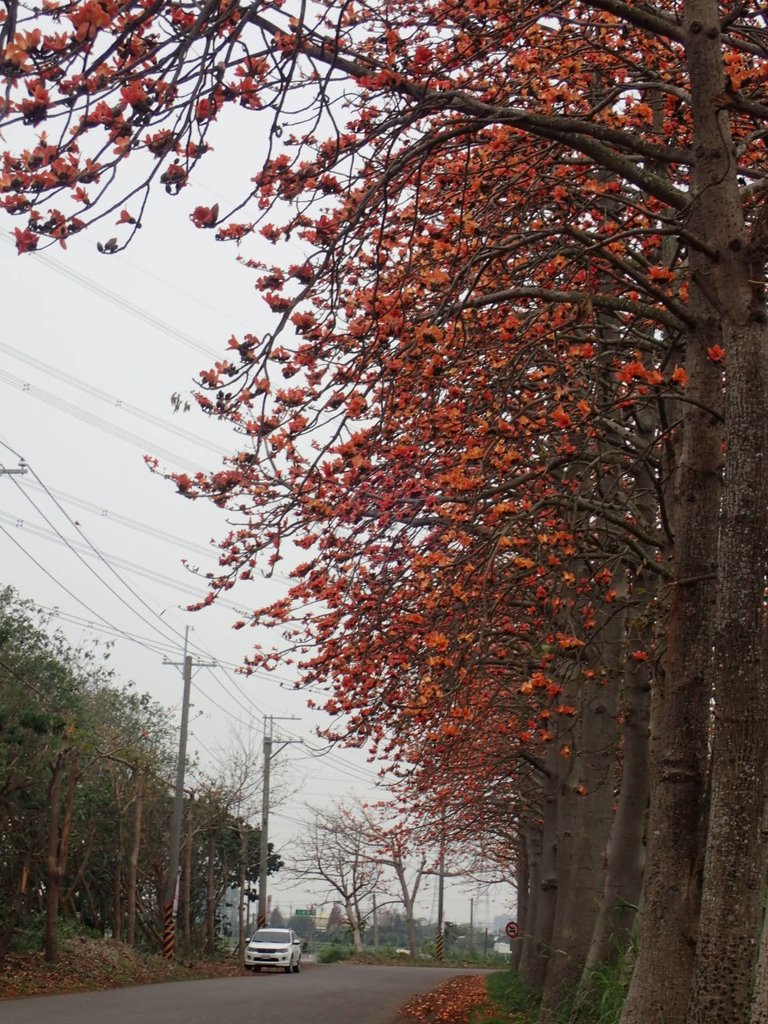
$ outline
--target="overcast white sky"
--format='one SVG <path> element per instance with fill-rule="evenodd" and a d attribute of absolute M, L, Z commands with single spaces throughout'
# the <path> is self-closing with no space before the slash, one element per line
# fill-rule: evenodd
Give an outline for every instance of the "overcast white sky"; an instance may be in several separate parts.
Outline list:
<path fill-rule="evenodd" d="M 22 596 L 62 614 L 55 621 L 74 643 L 96 636 L 115 641 L 112 662 L 121 681 L 132 680 L 166 707 L 177 708 L 181 698 L 181 670 L 162 661 L 181 661 L 185 626 L 191 625 L 190 646 L 195 657 L 218 665 L 195 670 L 189 751 L 207 766 L 232 744 L 232 729 L 250 721 L 260 735 L 264 715 L 299 719 L 275 723 L 275 734 L 306 741 L 285 747 L 275 770 L 301 782 L 298 793 L 274 811 L 269 835 L 288 857 L 307 803 L 320 806 L 352 794 L 371 798 L 375 771 L 362 754 L 337 750 L 323 757 L 310 753 L 323 747 L 312 731 L 324 717 L 306 708 L 306 695 L 293 690 L 289 676 L 244 678 L 234 671 L 257 638 L 251 629 L 233 630 L 237 607 L 255 607 L 281 594 L 287 586 L 285 576 L 238 586 L 227 604 L 190 615 L 182 609 L 205 589 L 181 563 L 214 564 L 210 541 L 226 533 L 225 514 L 206 503 L 177 497 L 172 485 L 147 470 L 142 455 L 155 453 L 163 466 L 186 471 L 215 467 L 236 442 L 227 428 L 197 413 L 173 414 L 171 395 L 190 392 L 195 375 L 223 355 L 229 335 L 263 331 L 265 314 L 254 290 L 252 274 L 236 264 L 234 248 L 216 243 L 212 233 L 196 230 L 186 218 L 194 206 L 234 200 L 254 169 L 243 168 L 249 157 L 240 150 L 235 165 L 222 153 L 199 169 L 193 186 L 174 198 L 158 193 L 142 228 L 127 252 L 104 257 L 95 246 L 117 232 L 108 225 L 71 241 L 66 253 L 58 248 L 19 258 L 8 234 L 15 225 L 8 217 L 0 225 L 0 249 L 4 302 L 0 355 L 0 466 L 15 469 L 19 452 L 46 490 L 32 476 L 0 476 L 0 584 L 12 584 Z M 475 919 L 480 925 L 508 909 L 510 893 L 499 890 L 491 900 L 475 892 Z M 467 921 L 472 893 L 451 880 L 446 893 L 446 917 Z M 302 906 L 308 898 L 275 879 L 272 898 L 284 909 Z M 433 912 L 433 890 L 420 902 L 422 914 Z M 85 538 L 105 557 L 101 562 L 88 548 Z"/>

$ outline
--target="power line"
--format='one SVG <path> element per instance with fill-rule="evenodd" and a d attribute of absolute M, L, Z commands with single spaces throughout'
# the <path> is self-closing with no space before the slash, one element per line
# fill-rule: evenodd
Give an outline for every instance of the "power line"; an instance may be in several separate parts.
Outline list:
<path fill-rule="evenodd" d="M 126 571 L 181 592 L 188 594 L 197 601 L 201 600 L 202 596 L 200 592 L 193 589 L 177 579 L 143 567 L 119 556 L 109 555 L 103 556 Z M 88 553 L 87 546 L 76 541 L 64 539 L 54 530 L 47 530 L 43 527 L 30 523 L 16 516 L 0 512 L 0 520 L 8 524 L 40 538 L 62 544 L 78 555 L 78 551 Z M 221 605 L 230 609 L 239 614 L 244 614 L 243 609 L 230 602 L 220 600 Z"/>
<path fill-rule="evenodd" d="M 74 522 L 66 511 L 50 493 L 42 480 L 30 467 L 30 470 L 38 483 L 53 501 L 58 509 L 85 540 L 93 553 L 98 556 L 116 577 L 143 606 L 156 618 L 161 622 L 162 629 L 150 622 L 124 599 L 92 569 L 74 549 L 73 543 L 63 536 L 27 494 L 25 496 L 53 529 L 57 539 L 73 551 L 77 556 L 96 577 L 103 584 L 146 624 L 157 632 L 167 640 L 169 631 L 180 638 L 181 633 L 163 621 L 161 615 L 154 610 L 122 578 L 90 541 L 79 526 Z M 50 579 L 55 579 L 50 572 L 1 526 L 0 528 Z M 112 626 L 104 616 L 94 612 L 88 605 L 75 595 L 59 581 L 56 581 L 65 591 L 105 624 Z M 21 457 L 15 449 L 5 442 L 1 444 L 19 458 Z M 35 527 L 36 531 L 46 533 L 43 528 Z M 179 587 L 175 581 L 171 581 L 175 588 Z M 7 518 L 4 514 L 0 513 L 0 517 Z"/>
<path fill-rule="evenodd" d="M 229 686 L 220 679 L 210 667 L 206 666 L 207 670 L 212 674 L 214 679 L 232 701 L 248 714 L 255 712 L 259 714 L 263 714 L 263 709 L 252 700 L 231 678 L 226 672 L 224 673 L 228 681 Z M 100 620 L 110 626 L 114 633 L 125 639 L 130 640 L 147 649 L 147 644 L 144 638 L 138 638 L 133 634 L 131 634 L 110 623 L 102 616 L 97 616 Z M 137 572 L 151 579 L 155 579 L 168 584 L 175 589 L 179 589 L 178 583 L 167 577 L 163 577 L 158 574 L 143 570 L 139 567 L 126 563 L 129 567 L 130 571 Z M 18 547 L 40 568 L 52 579 L 55 579 L 23 546 L 14 540 Z M 49 533 L 42 528 L 33 526 L 28 526 L 27 529 L 34 533 L 39 534 L 49 539 L 57 539 L 56 537 L 51 538 Z M 146 624 L 152 628 L 156 628 L 143 616 L 136 609 L 131 607 L 126 601 L 120 598 L 123 603 Z M 91 608 L 58 581 L 57 581 L 68 594 L 73 597 L 89 611 L 93 614 L 97 615 Z M 194 646 L 199 652 L 215 660 L 214 656 L 196 644 L 190 644 L 190 646 Z M 174 650 L 174 646 L 167 635 L 158 630 L 165 639 L 169 648 Z M 230 686 L 235 690 L 246 703 L 246 705 L 232 693 Z M 0 526 L 0 530 L 13 540 L 9 532 L 4 527 Z M 180 632 L 168 625 L 167 629 L 178 636 Z M 115 593 L 113 589 L 106 584 L 96 573 L 97 578 L 108 587 L 112 593 Z M 0 512 L 0 519 L 8 521 L 9 517 Z M 74 550 L 73 544 L 64 540 L 63 542 L 72 550 Z M 145 606 L 149 608 L 146 602 L 141 601 Z M 216 702 L 208 695 L 207 695 L 214 704 Z M 220 705 L 216 704 L 216 706 L 223 710 Z M 151 652 L 157 654 L 157 649 Z M 136 593 L 130 588 L 131 592 Z"/>
<path fill-rule="evenodd" d="M 136 304 L 79 273 L 64 264 L 59 263 L 43 252 L 37 252 L 33 259 L 108 302 L 187 346 L 196 350 L 213 359 L 220 358 L 221 353 L 208 347 L 192 336 L 145 310 Z M 15 250 L 15 244 L 9 233 L 1 232 L 0 239 Z"/>
<path fill-rule="evenodd" d="M 116 571 L 105 558 L 90 542 L 85 535 L 80 527 L 72 521 L 66 512 L 57 502 L 57 506 L 69 521 L 87 541 L 88 545 L 94 554 L 98 556 L 103 563 L 112 571 L 117 578 L 142 605 L 153 615 L 159 619 L 161 619 L 160 615 L 145 602 Z M 166 623 L 162 622 L 163 629 L 162 630 L 149 621 L 123 598 L 115 592 L 113 588 L 96 573 L 94 573 L 97 579 L 101 582 L 131 611 L 135 614 L 147 625 L 168 640 L 168 630 L 180 637 L 180 633 Z M 220 679 L 217 679 L 214 673 L 212 673 L 217 682 L 227 694 L 227 696 L 249 714 L 251 710 L 245 706 Z M 230 678 L 229 682 L 240 695 L 253 709 L 259 713 L 264 713 Z M 77 554 L 72 543 L 66 538 L 54 527 L 55 534 L 72 550 Z M 36 505 L 35 507 L 49 525 L 53 525 Z M 34 474 L 38 482 L 44 489 L 48 493 L 47 489 L 40 478 Z M 80 559 L 92 571 L 94 570 L 84 562 L 83 558 L 78 555 Z M 177 586 L 175 581 L 168 581 L 175 587 Z M 0 513 L 0 517 L 5 518 L 4 514 Z M 214 657 L 205 652 L 207 657 Z M 135 572 L 137 567 L 133 567 Z M 206 666 L 209 670 L 211 666 Z M 35 528 L 39 530 L 42 528 Z"/>
<path fill-rule="evenodd" d="M 77 548 L 83 546 L 74 544 L 65 537 L 35 501 L 25 492 L 23 487 L 12 477 L 14 484 L 41 517 L 88 571 L 131 612 L 139 617 L 142 622 L 167 639 L 167 627 L 164 622 L 162 630 L 133 607 L 128 600 L 115 590 L 113 586 L 98 573 Z M 32 467 L 28 467 L 30 473 L 70 524 L 83 539 L 92 555 L 98 558 L 101 562 L 142 606 L 152 614 L 157 614 L 134 588 L 123 579 L 117 571 L 93 544 L 78 524 L 72 520 L 66 511 L 50 493 L 41 479 Z"/>
<path fill-rule="evenodd" d="M 172 642 L 168 636 L 168 631 L 181 638 L 181 633 L 163 621 L 162 630 L 149 621 L 123 598 L 97 573 L 87 564 L 82 556 L 75 551 L 76 542 L 72 542 L 61 533 L 33 500 L 23 494 L 53 530 L 53 536 L 43 528 L 34 526 L 26 528 L 33 532 L 65 544 L 104 586 L 147 625 L 161 635 L 171 647 Z M 106 557 L 93 545 L 79 526 L 56 499 L 36 472 L 30 468 L 33 476 L 39 486 L 51 499 L 70 524 L 85 540 L 91 553 L 99 558 L 116 577 L 143 606 L 154 616 L 161 620 L 161 616 L 136 593 L 117 572 Z M 115 633 L 148 649 L 144 641 L 116 627 L 100 614 L 95 612 L 81 599 L 52 576 L 44 566 L 36 559 L 0 525 L 1 530 L 50 578 L 56 582 L 74 599 Z M 207 670 L 232 701 L 249 715 L 253 711 L 260 714 L 265 713 L 219 665 L 229 683 L 246 703 L 242 703 L 210 667 L 206 666 Z M 131 571 L 137 571 L 151 578 L 156 578 L 178 589 L 178 582 L 151 572 L 126 562 Z M 308 750 L 316 757 L 328 758 L 329 763 L 343 764 L 337 755 L 332 754 L 330 749 L 324 752 L 307 746 Z M 200 691 L 220 710 L 227 715 L 233 716 L 204 691 Z M 198 645 L 192 645 L 207 657 L 216 660 L 208 651 Z M 19 459 L 21 455 L 10 445 L 5 442 L 0 442 Z M 376 775 L 368 769 L 358 769 L 357 774 Z M 13 518 L 0 512 L 0 518 L 13 523 Z M 258 673 L 273 682 L 276 678 L 270 674 Z M 24 493 L 22 487 L 14 480 L 18 488 Z M 125 562 L 125 560 L 112 558 L 113 561 Z M 299 738 L 294 732 L 294 738 Z M 16 524 L 22 521 L 15 520 Z M 157 654 L 156 650 L 150 652 Z M 290 730 L 284 730 L 290 734 Z"/>
<path fill-rule="evenodd" d="M 205 698 L 221 712 L 234 721 L 239 723 L 241 718 L 215 700 L 208 691 L 198 686 L 197 691 L 198 695 Z M 253 711 L 236 698 L 220 680 L 216 678 L 216 681 L 233 703 L 243 711 L 250 716 Z"/>
<path fill-rule="evenodd" d="M 30 355 L 0 340 L 0 349 L 12 357 L 31 366 L 35 369 L 59 380 L 65 384 L 144 422 L 150 423 L 187 441 L 191 441 L 198 446 L 206 448 L 221 457 L 221 447 L 203 438 L 193 435 L 175 424 L 167 422 L 162 418 L 108 393 L 92 385 Z"/>
<path fill-rule="evenodd" d="M 111 634 L 133 642 L 156 655 L 175 648 L 173 641 L 166 637 L 164 645 L 147 638 L 139 637 L 116 626 L 97 613 L 58 580 L 0 525 L 0 530 L 8 536 L 47 576 L 55 581 L 75 600 L 105 625 Z M 211 667 L 205 667 L 208 672 L 234 703 L 247 713 L 265 714 L 263 708 L 250 698 L 225 670 L 225 666 L 209 652 L 199 645 L 194 644 L 198 651 L 217 661 L 217 668 L 223 671 L 228 682 L 246 703 L 237 698 Z M 327 759 L 329 763 L 343 768 L 345 772 L 353 771 L 332 748 L 325 749 L 312 747 L 304 741 L 306 748 L 313 758 Z M 359 766 L 353 770 L 357 776 L 362 775 L 378 778 L 378 772 Z M 220 710 L 234 719 L 240 721 L 213 699 L 207 691 L 201 690 L 204 695 Z M 289 682 L 267 673 L 258 673 L 259 676 L 273 682 Z M 75 623 L 86 628 L 94 628 L 94 622 L 80 620 Z M 45 533 L 40 527 L 24 527 L 31 531 Z M 301 738 L 298 734 L 287 729 L 285 731 L 294 738 Z M 54 608 L 54 613 L 65 619 L 64 614 Z M 10 519 L 5 514 L 0 513 L 0 519 Z"/>
<path fill-rule="evenodd" d="M 29 552 L 24 547 L 19 541 L 14 538 L 10 532 L 0 525 L 0 531 L 28 558 L 50 579 L 74 600 L 88 611 L 92 615 L 113 628 L 116 628 L 105 618 L 93 609 L 84 601 L 69 589 L 48 570 Z"/>
<path fill-rule="evenodd" d="M 206 546 L 170 533 L 111 510 L 105 507 L 51 487 L 49 493 L 64 501 L 84 510 L 92 512 L 100 517 L 107 520 L 181 548 L 187 551 L 210 557 L 216 549 L 215 542 Z M 296 581 L 282 573 L 274 572 L 268 578 L 292 584 Z M 42 489 L 32 481 L 25 481 L 25 487 L 37 488 Z"/>
<path fill-rule="evenodd" d="M 104 625 L 100 625 L 89 619 L 68 613 L 59 608 L 42 605 L 36 606 L 51 616 L 62 620 L 81 629 L 99 633 L 108 636 L 131 640 L 157 655 L 164 655 L 177 652 L 178 645 L 170 641 L 158 640 L 115 627 Z"/>
<path fill-rule="evenodd" d="M 207 546 L 182 538 L 177 534 L 173 534 L 130 518 L 120 513 L 116 513 L 102 506 L 51 487 L 49 493 L 81 509 L 92 512 L 103 518 L 160 540 L 199 554 L 210 556 L 213 549 L 213 545 Z M 35 482 L 26 482 L 25 486 L 42 489 Z"/>
<path fill-rule="evenodd" d="M 69 614 L 58 608 L 52 608 L 40 605 L 41 610 L 83 629 L 87 629 L 134 641 L 154 653 L 166 655 L 177 651 L 178 645 L 169 640 L 165 642 L 158 641 L 137 635 L 115 627 L 101 626 L 91 620 Z M 247 707 L 236 699 L 214 672 L 211 672 L 213 679 L 236 704 L 249 714 L 254 713 L 261 715 L 265 712 L 241 691 L 241 695 L 250 703 L 251 707 Z M 217 708 L 236 721 L 241 720 L 217 703 L 207 690 L 198 688 L 200 693 L 213 703 Z M 218 666 L 223 664 L 216 659 Z"/>
<path fill-rule="evenodd" d="M 30 469 L 36 481 L 46 494 L 51 498 L 58 509 L 85 540 L 92 553 L 96 555 L 129 591 L 151 614 L 160 620 L 161 616 L 144 601 L 116 571 L 107 559 L 89 540 L 80 526 L 74 522 L 66 511 L 61 505 L 53 496 L 42 480 L 34 471 Z M 106 585 L 111 592 L 117 596 L 127 607 L 141 618 L 145 623 L 158 632 L 168 641 L 167 631 L 169 630 L 180 638 L 181 634 L 163 621 L 163 630 L 159 630 L 154 624 L 150 623 L 113 590 L 98 574 L 95 574 L 97 579 Z M 77 554 L 74 546 L 83 547 L 76 542 L 72 542 L 61 534 L 34 502 L 32 501 L 33 506 L 45 520 L 52 527 L 57 538 Z M 176 589 L 178 589 L 177 582 L 166 577 L 161 577 L 160 574 L 150 573 L 131 563 L 126 563 L 124 559 L 116 559 L 113 555 L 112 560 L 127 564 L 132 571 L 137 571 L 144 572 L 151 577 L 156 577 L 163 582 L 167 582 Z M 262 709 L 252 701 L 236 683 L 227 676 L 230 683 L 235 689 L 252 707 L 258 713 L 263 714 Z M 247 710 L 232 694 L 230 690 L 218 679 L 216 680 L 233 700 L 246 710 Z M 40 527 L 31 527 L 34 531 L 44 536 L 50 537 L 47 531 Z M 9 519 L 4 513 L 0 513 L 0 518 Z M 10 445 L 5 445 L 8 449 L 16 454 Z M 205 652 L 207 657 L 214 657 L 207 652 Z M 240 611 L 235 606 L 231 606 L 237 611 Z M 92 569 L 84 562 L 87 568 Z M 229 602 L 221 602 L 226 605 Z M 77 556 L 83 561 L 80 555 Z M 28 495 L 24 495 L 30 500 Z M 19 489 L 24 490 L 18 485 Z M 17 525 L 20 521 L 16 520 Z M 210 670 L 210 666 L 206 666 Z"/>
<path fill-rule="evenodd" d="M 40 401 L 44 401 L 47 406 L 55 408 L 103 432 L 141 449 L 145 453 L 166 459 L 177 466 L 186 468 L 195 472 L 200 469 L 199 463 L 185 458 L 148 440 L 126 430 L 55 395 L 29 383 L 4 370 L 0 370 L 0 380 Z"/>

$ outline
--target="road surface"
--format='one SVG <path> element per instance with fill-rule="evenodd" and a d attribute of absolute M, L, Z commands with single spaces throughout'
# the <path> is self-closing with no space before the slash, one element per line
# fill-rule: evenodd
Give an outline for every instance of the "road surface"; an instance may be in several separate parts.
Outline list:
<path fill-rule="evenodd" d="M 0 1001 L 0 1021 L 4 1024 L 224 1024 L 391 1024 L 398 1009 L 413 995 L 432 991 L 453 976 L 480 973 L 474 969 L 340 964 L 303 964 L 299 975 L 268 971 L 242 977 L 166 983 L 102 991 Z"/>

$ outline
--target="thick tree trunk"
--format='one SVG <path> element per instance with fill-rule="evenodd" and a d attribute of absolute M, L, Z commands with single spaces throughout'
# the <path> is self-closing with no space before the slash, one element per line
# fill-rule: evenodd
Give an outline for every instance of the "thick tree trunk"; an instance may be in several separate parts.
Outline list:
<path fill-rule="evenodd" d="M 768 491 L 759 477 L 766 475 L 764 465 L 767 449 L 764 395 L 742 396 L 741 408 L 732 411 L 728 425 L 742 428 L 728 444 L 715 659 L 716 663 L 712 787 L 702 903 L 693 996 L 688 1018 L 690 1024 L 727 1024 L 748 1019 L 751 980 L 758 947 L 764 882 L 762 836 L 768 733 L 768 695 L 761 657 L 764 620 L 765 553 L 768 543 L 765 526 Z M 762 325 L 753 335 L 729 336 L 730 349 L 743 352 L 752 379 L 768 388 L 768 366 L 761 366 L 768 351 L 768 335 Z"/>
<path fill-rule="evenodd" d="M 363 948 L 362 935 L 359 922 L 359 915 L 353 899 L 345 898 L 345 910 L 349 926 L 354 947 L 357 952 L 362 952 Z"/>
<path fill-rule="evenodd" d="M 418 957 L 418 944 L 415 926 L 413 904 L 407 909 L 406 926 L 410 956 L 414 959 Z"/>
<path fill-rule="evenodd" d="M 625 618 L 623 606 L 618 603 L 605 606 L 602 613 L 605 623 L 596 639 L 589 663 L 595 665 L 594 674 L 584 679 L 582 686 L 579 738 L 573 764 L 571 787 L 575 792 L 578 812 L 573 839 L 569 886 L 563 898 L 563 909 L 553 955 L 550 961 L 540 1013 L 541 1023 L 560 1019 L 565 1001 L 572 996 L 584 968 L 597 916 L 601 906 L 605 882 L 604 852 L 611 826 L 613 802 L 613 772 L 616 760 L 618 696 L 620 687 Z"/>
<path fill-rule="evenodd" d="M 648 662 L 636 660 L 630 656 L 625 666 L 622 710 L 623 716 L 622 781 L 607 850 L 607 866 L 605 886 L 599 915 L 595 924 L 580 991 L 582 1000 L 590 988 L 590 975 L 602 964 L 613 963 L 628 948 L 641 894 L 645 859 L 644 835 L 649 792 L 648 742 L 650 691 Z M 638 629 L 630 624 L 628 641 L 631 651 L 646 651 L 647 618 L 643 617 L 643 625 Z"/>
<path fill-rule="evenodd" d="M 543 991 L 543 1005 L 547 1002 L 550 979 L 559 973 L 557 962 L 564 953 L 563 931 L 568 897 L 571 887 L 571 877 L 578 820 L 583 809 L 578 790 L 578 768 L 576 764 L 580 741 L 578 731 L 581 725 L 580 715 L 573 720 L 561 718 L 551 731 L 557 730 L 557 740 L 551 743 L 552 749 L 558 751 L 558 759 L 550 758 L 552 770 L 558 772 L 556 860 L 557 899 L 550 943 L 552 948 L 548 961 Z M 582 700 L 581 680 L 583 665 L 580 661 L 566 665 L 562 676 L 564 688 L 560 698 L 563 705 L 578 708 Z M 560 752 L 566 746 L 572 751 L 569 757 L 563 756 Z"/>
<path fill-rule="evenodd" d="M 78 851 L 77 868 L 75 872 L 68 877 L 68 884 L 66 892 L 60 895 L 60 906 L 69 906 L 71 915 L 76 918 L 78 914 L 76 907 L 75 896 L 79 889 L 86 887 L 87 883 L 86 878 L 93 850 L 94 836 L 93 832 L 88 835 L 84 846 L 80 847 Z M 105 930 L 105 914 L 89 903 L 91 910 L 90 918 L 94 923 L 98 922 L 98 926 L 103 934 Z"/>
<path fill-rule="evenodd" d="M 546 768 L 548 773 L 543 785 L 541 843 L 539 886 L 536 901 L 536 917 L 533 923 L 532 942 L 524 951 L 519 974 L 525 985 L 534 993 L 542 992 L 551 946 L 558 896 L 558 849 L 558 796 L 560 784 L 561 757 L 556 745 L 552 744 L 547 755 Z"/>
<path fill-rule="evenodd" d="M 514 969 L 519 970 L 524 942 L 523 937 L 528 930 L 530 877 L 530 865 L 525 832 L 518 837 L 518 853 L 516 867 L 517 906 L 516 912 L 519 935 L 511 944 L 511 965 Z"/>
<path fill-rule="evenodd" d="M 45 893 L 46 922 L 44 938 L 44 955 L 47 962 L 54 964 L 57 956 L 56 935 L 60 886 L 60 878 L 58 874 L 58 865 L 59 825 L 64 767 L 64 755 L 60 753 L 51 767 L 51 777 L 48 790 L 48 840 L 46 886 Z"/>
<path fill-rule="evenodd" d="M 22 866 L 20 880 L 15 892 L 4 931 L 0 937 L 0 971 L 2 971 L 18 921 L 26 899 L 27 886 L 29 879 L 29 856 L 27 853 Z"/>
<path fill-rule="evenodd" d="M 396 862 L 392 865 L 398 879 L 405 915 L 406 931 L 408 939 L 409 950 L 411 957 L 415 959 L 418 955 L 418 947 L 415 927 L 414 912 L 414 905 L 418 893 L 425 864 L 422 860 L 413 889 L 409 889 L 404 863 Z"/>
<path fill-rule="evenodd" d="M 707 357 L 707 349 L 718 336 L 716 323 L 705 318 L 706 302 L 693 275 L 690 287 L 690 309 L 703 317 L 699 327 L 688 332 L 685 363 L 688 380 L 682 422 L 682 444 L 676 452 L 668 516 L 674 533 L 673 563 L 675 579 L 668 591 L 669 609 L 666 633 L 666 652 L 655 673 L 651 696 L 650 768 L 651 788 L 647 856 L 639 929 L 639 952 L 622 1016 L 622 1024 L 647 1024 L 647 1020 L 664 1020 L 666 1024 L 682 1024 L 692 981 L 699 904 L 703 805 L 705 788 L 719 510 L 722 433 L 718 416 L 720 381 L 718 367 Z M 694 268 L 702 262 L 691 252 L 690 262 Z"/>
<path fill-rule="evenodd" d="M 768 1024 L 768 927 L 764 916 L 760 946 L 754 984 L 752 1010 L 749 1024 Z M 762 834 L 762 841 L 764 860 L 763 876 L 766 877 L 766 867 L 768 863 L 768 805 L 763 811 Z M 763 633 L 764 649 L 764 657 L 768 653 L 765 648 L 768 637 L 768 629 Z"/>
<path fill-rule="evenodd" d="M 122 903 L 122 872 L 123 844 L 124 840 L 121 799 L 119 780 L 115 778 L 114 794 L 117 814 L 114 859 L 113 886 L 112 927 L 112 937 L 117 941 L 121 941 L 122 937 L 123 908 Z"/>
<path fill-rule="evenodd" d="M 531 965 L 534 958 L 538 955 L 535 928 L 541 894 L 542 829 L 538 822 L 534 823 L 529 822 L 525 827 L 523 835 L 528 868 L 527 873 L 528 888 L 525 903 L 525 915 L 521 924 L 520 952 L 516 966 L 520 976 L 526 983 L 531 974 Z"/>
<path fill-rule="evenodd" d="M 751 982 L 757 951 L 763 883 L 762 821 L 768 740 L 764 651 L 766 556 L 768 549 L 768 326 L 764 290 L 766 253 L 750 245 L 733 158 L 728 112 L 719 99 L 727 85 L 720 40 L 720 6 L 712 0 L 687 0 L 684 11 L 694 124 L 695 203 L 708 225 L 707 241 L 717 254 L 709 268 L 714 303 L 721 317 L 726 363 L 725 416 L 726 438 L 714 660 L 715 678 L 712 785 L 702 901 L 693 993 L 687 1019 L 690 1024 L 728 1024 L 748 1020 Z"/>
<path fill-rule="evenodd" d="M 190 956 L 192 943 L 191 930 L 192 856 L 193 822 L 193 799 L 188 800 L 184 858 L 183 912 L 182 921 L 182 939 L 186 955 Z"/>

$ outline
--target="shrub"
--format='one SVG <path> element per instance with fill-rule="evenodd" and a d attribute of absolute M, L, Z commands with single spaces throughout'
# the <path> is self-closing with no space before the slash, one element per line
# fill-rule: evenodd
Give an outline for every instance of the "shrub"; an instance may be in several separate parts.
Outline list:
<path fill-rule="evenodd" d="M 325 946 L 318 951 L 317 960 L 320 963 L 332 963 L 342 961 L 348 959 L 353 953 L 353 948 L 334 944 L 335 945 Z"/>

